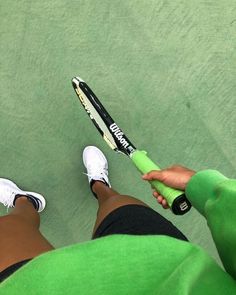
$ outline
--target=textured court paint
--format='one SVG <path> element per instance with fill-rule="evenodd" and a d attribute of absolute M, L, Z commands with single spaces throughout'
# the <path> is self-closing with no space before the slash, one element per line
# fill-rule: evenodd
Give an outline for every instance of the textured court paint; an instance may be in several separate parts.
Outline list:
<path fill-rule="evenodd" d="M 42 231 L 53 244 L 58 247 L 90 239 L 97 205 L 89 190 L 81 159 L 82 148 L 89 144 L 95 144 L 105 152 L 109 160 L 111 181 L 115 188 L 122 193 L 131 194 L 143 199 L 172 221 L 194 242 L 203 246 L 209 254 L 218 259 L 205 220 L 194 210 L 184 217 L 176 217 L 158 207 L 152 199 L 149 186 L 140 180 L 140 175 L 127 158 L 112 152 L 102 140 L 79 103 L 71 86 L 70 79 L 77 74 L 86 80 L 121 127 L 138 147 L 146 149 L 153 160 L 163 167 L 178 162 L 196 169 L 212 168 L 218 169 L 229 177 L 236 177 L 235 129 L 236 125 L 235 96 L 236 55 L 235 50 L 236 16 L 236 4 L 234 0 L 210 1 L 126 1 L 95 1 L 91 0 L 77 1 L 11 1 L 2 2 L 0 14 L 1 46 L 0 60 L 1 67 L 0 132 L 1 176 L 11 178 L 24 188 L 41 192 L 47 197 L 48 205 L 42 216 Z M 7 211 L 1 206 L 1 214 Z"/>

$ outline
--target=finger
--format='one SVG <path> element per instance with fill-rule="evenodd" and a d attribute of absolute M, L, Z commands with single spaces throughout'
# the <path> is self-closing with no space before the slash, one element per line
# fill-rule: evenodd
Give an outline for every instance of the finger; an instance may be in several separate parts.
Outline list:
<path fill-rule="evenodd" d="M 157 200 L 159 204 L 162 204 L 163 198 L 158 192 L 154 191 L 153 194 L 153 195 Z"/>
<path fill-rule="evenodd" d="M 162 181 L 163 178 L 162 171 L 154 170 L 152 171 L 151 171 L 148 173 L 143 175 L 142 178 L 142 179 L 150 181 L 153 180 L 158 180 Z"/>
<path fill-rule="evenodd" d="M 162 205 L 163 198 L 160 196 L 157 197 L 157 202 Z"/>
<path fill-rule="evenodd" d="M 162 202 L 162 206 L 164 209 L 168 209 L 169 207 L 168 203 L 167 203 L 166 199 L 163 198 Z"/>
<path fill-rule="evenodd" d="M 153 194 L 153 195 L 156 199 L 159 195 L 158 192 L 157 193 L 154 189 Z"/>

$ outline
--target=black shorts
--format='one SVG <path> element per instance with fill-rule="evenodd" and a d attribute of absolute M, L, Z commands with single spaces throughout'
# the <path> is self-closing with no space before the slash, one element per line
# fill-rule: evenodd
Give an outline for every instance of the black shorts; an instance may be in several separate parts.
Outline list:
<path fill-rule="evenodd" d="M 114 210 L 107 216 L 105 218 L 99 226 L 93 236 L 93 240 L 94 239 L 114 234 L 142 235 L 165 235 L 176 238 L 181 240 L 188 241 L 187 239 L 173 224 L 151 208 L 141 205 L 125 205 Z"/>
<path fill-rule="evenodd" d="M 125 205 L 115 210 L 108 215 L 102 222 L 97 229 L 94 235 L 93 234 L 93 239 L 115 234 L 142 235 L 165 235 L 176 238 L 182 240 L 187 241 L 187 238 L 170 222 L 163 217 L 158 213 L 152 209 L 148 207 L 141 205 Z M 0 283 L 4 280 L 32 259 L 28 259 L 15 264 L 9 267 L 0 273 Z"/>
<path fill-rule="evenodd" d="M 1 272 L 0 273 L 0 283 L 2 282 L 16 271 L 32 259 L 29 259 L 22 261 L 12 265 L 7 268 Z"/>

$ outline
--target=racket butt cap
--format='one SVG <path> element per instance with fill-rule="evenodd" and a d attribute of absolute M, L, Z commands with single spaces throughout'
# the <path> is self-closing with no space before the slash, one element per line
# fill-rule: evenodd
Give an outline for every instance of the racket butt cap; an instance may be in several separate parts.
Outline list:
<path fill-rule="evenodd" d="M 183 194 L 174 199 L 174 200 L 171 207 L 172 212 L 176 215 L 183 215 L 188 212 L 191 208 L 192 206 L 190 202 L 186 197 L 185 194 Z"/>

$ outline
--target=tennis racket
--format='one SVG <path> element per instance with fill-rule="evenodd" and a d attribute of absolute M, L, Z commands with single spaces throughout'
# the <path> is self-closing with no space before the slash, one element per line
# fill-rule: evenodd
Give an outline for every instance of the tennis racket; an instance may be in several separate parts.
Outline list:
<path fill-rule="evenodd" d="M 128 156 L 142 174 L 148 173 L 152 170 L 160 170 L 160 168 L 148 157 L 146 152 L 137 149 L 130 141 L 117 124 L 111 117 L 89 86 L 79 77 L 72 78 L 72 84 L 77 95 L 85 110 L 105 141 L 114 151 L 122 153 Z M 191 208 L 191 204 L 182 191 L 171 188 L 158 181 L 154 180 L 155 181 L 150 181 L 151 185 L 166 199 L 169 206 L 174 214 L 178 215 L 182 215 L 188 212 Z"/>

